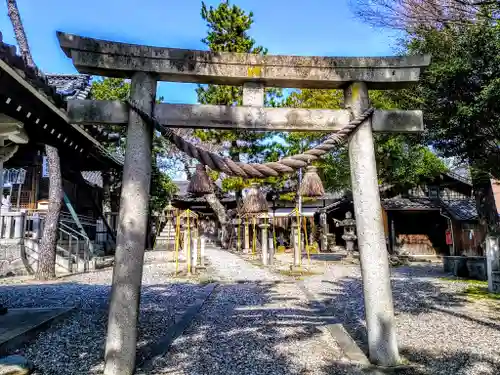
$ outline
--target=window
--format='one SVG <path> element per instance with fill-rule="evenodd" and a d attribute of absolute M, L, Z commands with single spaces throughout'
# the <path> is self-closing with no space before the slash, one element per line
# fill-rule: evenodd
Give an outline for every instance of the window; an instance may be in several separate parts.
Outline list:
<path fill-rule="evenodd" d="M 49 176 L 48 169 L 48 164 L 47 157 L 45 156 L 43 156 L 42 165 L 42 177 L 47 177 Z"/>
<path fill-rule="evenodd" d="M 429 186 L 428 193 L 429 198 L 431 198 L 435 199 L 439 198 L 439 187 L 435 186 Z"/>

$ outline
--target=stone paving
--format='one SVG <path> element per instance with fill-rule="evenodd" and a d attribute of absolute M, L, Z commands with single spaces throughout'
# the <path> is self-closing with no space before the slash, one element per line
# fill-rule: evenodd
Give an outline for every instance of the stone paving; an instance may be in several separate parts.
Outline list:
<path fill-rule="evenodd" d="M 190 328 L 175 342 L 167 355 L 157 360 L 152 368 L 147 369 L 144 373 L 153 374 L 323 374 L 332 373 L 327 371 L 333 362 L 343 361 L 343 355 L 336 343 L 325 330 L 325 325 L 332 322 L 316 313 L 315 309 L 310 306 L 307 299 L 295 283 L 260 267 L 253 265 L 234 254 L 211 247 L 205 251 L 213 270 L 213 277 L 223 281 L 216 291 L 202 309 L 201 313 Z"/>

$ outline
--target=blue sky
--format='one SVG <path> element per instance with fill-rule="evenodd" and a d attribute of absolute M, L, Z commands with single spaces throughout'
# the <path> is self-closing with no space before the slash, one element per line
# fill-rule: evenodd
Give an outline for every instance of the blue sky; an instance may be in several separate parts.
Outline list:
<path fill-rule="evenodd" d="M 200 15 L 201 0 L 87 0 L 83 1 L 67 0 L 18 0 L 18 4 L 36 64 L 46 73 L 76 73 L 70 59 L 65 56 L 59 47 L 56 37 L 56 30 L 97 38 L 131 43 L 180 48 L 206 49 L 200 40 L 206 35 L 206 26 Z M 374 56 L 393 55 L 396 35 L 361 24 L 350 12 L 347 0 L 233 0 L 232 2 L 247 10 L 253 11 L 255 21 L 250 34 L 261 45 L 268 48 L 271 54 L 317 55 L 332 56 Z M 196 103 L 195 85 L 187 84 L 161 83 L 158 94 L 164 97 L 166 102 L 179 103 Z M 1 2 L 0 26 L 5 42 L 15 44 L 12 27 L 8 18 L 5 2 Z M 220 1 L 208 1 L 205 3 L 216 5 Z"/>

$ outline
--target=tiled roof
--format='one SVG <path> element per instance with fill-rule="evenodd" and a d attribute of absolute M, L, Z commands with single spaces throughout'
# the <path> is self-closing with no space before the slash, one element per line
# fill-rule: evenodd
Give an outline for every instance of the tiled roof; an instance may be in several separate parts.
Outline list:
<path fill-rule="evenodd" d="M 102 173 L 99 171 L 82 171 L 81 173 L 84 179 L 89 183 L 94 186 L 97 186 L 101 188 L 103 187 L 103 182 Z"/>
<path fill-rule="evenodd" d="M 47 78 L 48 84 L 56 89 L 57 94 L 64 98 L 65 101 L 74 99 L 85 100 L 88 96 L 91 89 L 91 82 L 92 76 L 87 74 L 46 74 L 45 77 Z M 93 138 L 98 137 L 102 130 L 97 126 L 94 125 L 85 127 L 79 126 L 88 132 Z M 119 164 L 124 165 L 124 155 L 121 155 L 116 152 L 108 152 L 110 156 L 114 158 Z"/>
<path fill-rule="evenodd" d="M 45 74 L 48 81 L 48 84 L 56 88 L 57 93 L 64 97 L 67 100 L 78 99 L 83 100 L 87 98 L 90 92 L 91 88 L 91 76 L 87 74 Z"/>
<path fill-rule="evenodd" d="M 397 198 L 382 199 L 382 205 L 385 209 L 394 210 L 406 209 L 411 210 L 434 210 L 442 208 L 442 206 L 439 201 L 433 200 L 426 198 L 401 198 L 397 197 Z"/>
<path fill-rule="evenodd" d="M 206 200 L 204 196 L 202 196 L 184 195 L 186 196 L 177 196 L 176 195 L 175 200 L 181 202 L 206 202 Z M 227 202 L 232 202 L 236 201 L 235 197 L 229 196 L 224 196 L 220 198 L 220 202 L 224 203 Z"/>
<path fill-rule="evenodd" d="M 57 93 L 54 87 L 50 86 L 47 79 L 44 74 L 35 67 L 28 66 L 21 56 L 17 55 L 17 50 L 15 46 L 3 42 L 2 34 L 0 31 L 0 60 L 4 61 L 9 66 L 19 75 L 35 88 L 43 93 L 48 100 L 60 108 L 66 108 L 66 103 L 63 97 Z"/>
<path fill-rule="evenodd" d="M 87 96 L 90 89 L 90 75 L 52 75 L 46 76 L 35 67 L 28 66 L 21 56 L 17 55 L 15 46 L 4 43 L 1 32 L 0 33 L 0 59 L 18 75 L 41 94 L 50 102 L 60 109 L 67 110 L 67 99 L 72 98 L 82 98 Z M 83 134 L 85 138 L 92 143 L 92 147 L 96 150 L 98 155 L 105 158 L 110 161 L 116 166 L 123 166 L 123 160 L 112 155 L 93 137 L 87 134 Z M 81 132 L 81 128 L 74 125 L 70 125 L 79 132 Z"/>
<path fill-rule="evenodd" d="M 442 201 L 446 211 L 450 213 L 452 217 L 456 220 L 478 220 L 478 215 L 477 208 L 474 199 L 465 199 L 463 200 L 454 200 Z"/>

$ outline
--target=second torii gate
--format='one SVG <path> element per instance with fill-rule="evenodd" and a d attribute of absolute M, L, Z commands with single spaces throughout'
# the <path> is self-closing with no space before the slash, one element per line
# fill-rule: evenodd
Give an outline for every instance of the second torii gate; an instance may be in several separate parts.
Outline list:
<path fill-rule="evenodd" d="M 94 74 L 111 77 L 131 78 L 131 100 L 146 114 L 154 117 L 165 127 L 215 128 L 222 129 L 302 131 L 334 132 L 343 129 L 356 117 L 362 116 L 370 106 L 368 89 L 382 90 L 402 88 L 417 82 L 422 68 L 430 63 L 430 56 L 348 58 L 281 56 L 210 52 L 134 45 L 93 39 L 58 32 L 60 45 L 80 73 Z M 137 328 L 151 171 L 152 125 L 124 103 L 113 101 L 77 101 L 69 102 L 69 116 L 72 122 L 82 124 L 120 124 L 128 126 L 115 264 L 106 344 L 105 375 L 130 375 L 134 372 Z M 396 365 L 400 362 L 394 324 L 394 314 L 387 252 L 383 227 L 372 132 L 419 132 L 423 130 L 422 112 L 418 111 L 383 111 L 375 110 L 371 116 L 367 116 L 351 135 L 349 141 L 352 187 L 362 274 L 370 360 L 374 363 L 387 366 Z M 188 82 L 243 86 L 243 107 L 192 105 L 155 104 L 157 81 Z M 344 89 L 346 110 L 331 110 L 264 108 L 264 87 L 327 89 Z"/>

